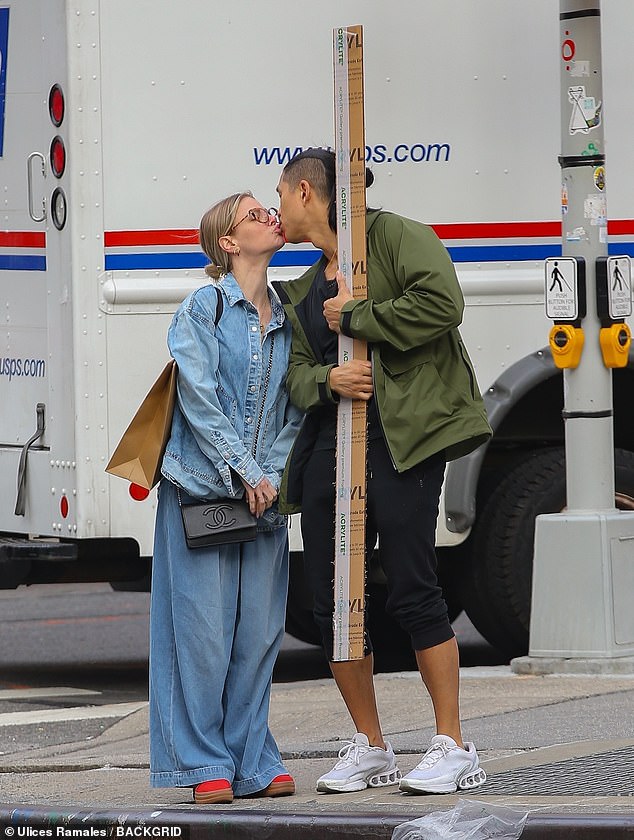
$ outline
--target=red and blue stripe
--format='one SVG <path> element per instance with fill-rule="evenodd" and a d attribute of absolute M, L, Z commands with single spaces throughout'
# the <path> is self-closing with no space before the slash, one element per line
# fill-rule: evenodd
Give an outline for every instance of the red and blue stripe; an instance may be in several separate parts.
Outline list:
<path fill-rule="evenodd" d="M 548 257 L 561 256 L 561 222 L 548 221 L 544 222 L 517 222 L 450 224 L 431 225 L 447 248 L 455 263 L 475 263 L 541 261 Z M 177 269 L 198 269 L 207 264 L 207 258 L 199 249 L 197 231 L 189 229 L 171 230 L 110 231 L 105 234 L 105 269 L 112 271 Z M 634 220 L 614 220 L 609 223 L 608 232 L 610 236 L 609 253 L 634 255 Z M 275 267 L 312 265 L 319 258 L 320 252 L 311 248 L 287 245 L 273 257 L 271 265 Z"/>
<path fill-rule="evenodd" d="M 447 247 L 454 263 L 475 263 L 541 261 L 549 257 L 561 255 L 561 222 L 503 222 L 498 223 L 443 224 L 431 225 Z M 105 232 L 105 269 L 111 271 L 159 270 L 172 269 L 196 269 L 204 267 L 207 261 L 198 244 L 198 231 L 190 229 L 165 229 L 161 230 L 130 230 Z M 42 232 L 0 231 L 0 270 L 29 271 L 46 271 L 46 234 Z M 608 249 L 609 254 L 625 254 L 634 257 L 634 220 L 611 220 L 608 225 L 609 242 Z M 309 247 L 287 245 L 273 257 L 271 265 L 275 267 L 295 266 L 302 267 L 312 265 L 318 258 L 321 252 Z"/>
<path fill-rule="evenodd" d="M 15 231 L 0 231 L 0 270 L 11 271 L 46 271 L 46 236 L 44 232 L 29 231 L 25 232 Z"/>

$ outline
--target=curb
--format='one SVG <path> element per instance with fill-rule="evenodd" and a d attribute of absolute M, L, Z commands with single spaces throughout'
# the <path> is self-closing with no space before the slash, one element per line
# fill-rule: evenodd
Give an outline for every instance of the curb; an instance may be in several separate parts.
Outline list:
<path fill-rule="evenodd" d="M 0 826 L 5 837 L 140 838 L 164 837 L 203 840 L 218 836 L 226 840 L 248 840 L 265 836 L 281 840 L 345 840 L 353 837 L 371 840 L 390 840 L 394 827 L 409 820 L 401 816 L 336 812 L 322 815 L 272 813 L 264 810 L 238 813 L 227 809 L 159 810 L 136 809 L 127 811 L 55 809 L 5 805 L 0 807 Z M 541 812 L 529 816 L 521 840 L 632 840 L 634 836 L 634 813 L 621 815 L 609 814 L 563 815 Z M 20 832 L 19 827 L 28 827 L 28 831 Z"/>

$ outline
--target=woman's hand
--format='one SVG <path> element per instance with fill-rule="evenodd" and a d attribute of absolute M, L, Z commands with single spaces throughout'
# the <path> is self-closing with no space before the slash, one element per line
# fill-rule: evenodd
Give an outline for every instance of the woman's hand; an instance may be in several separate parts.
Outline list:
<path fill-rule="evenodd" d="M 264 478 L 254 488 L 242 479 L 241 479 L 246 491 L 246 496 L 251 513 L 259 518 L 267 509 L 271 507 L 278 495 L 278 493 L 268 479 Z"/>

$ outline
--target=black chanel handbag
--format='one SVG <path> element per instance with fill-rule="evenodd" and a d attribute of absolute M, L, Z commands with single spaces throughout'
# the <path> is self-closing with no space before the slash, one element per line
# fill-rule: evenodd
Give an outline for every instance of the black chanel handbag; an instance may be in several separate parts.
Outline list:
<path fill-rule="evenodd" d="M 180 493 L 179 502 L 183 521 L 186 543 L 189 548 L 194 548 L 251 541 L 256 539 L 256 517 L 251 514 L 247 501 L 240 499 L 225 499 L 187 504 L 180 504 Z"/>

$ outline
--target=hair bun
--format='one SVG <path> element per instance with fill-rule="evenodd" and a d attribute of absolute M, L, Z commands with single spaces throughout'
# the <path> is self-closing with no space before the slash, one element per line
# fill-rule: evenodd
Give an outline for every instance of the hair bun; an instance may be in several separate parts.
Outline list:
<path fill-rule="evenodd" d="M 366 168 L 365 173 L 365 184 L 366 188 L 371 187 L 374 182 L 374 175 L 372 171 L 370 169 Z"/>
<path fill-rule="evenodd" d="M 212 264 L 207 264 L 204 269 L 207 276 L 214 280 L 219 280 L 222 275 L 222 271 L 218 265 Z"/>

